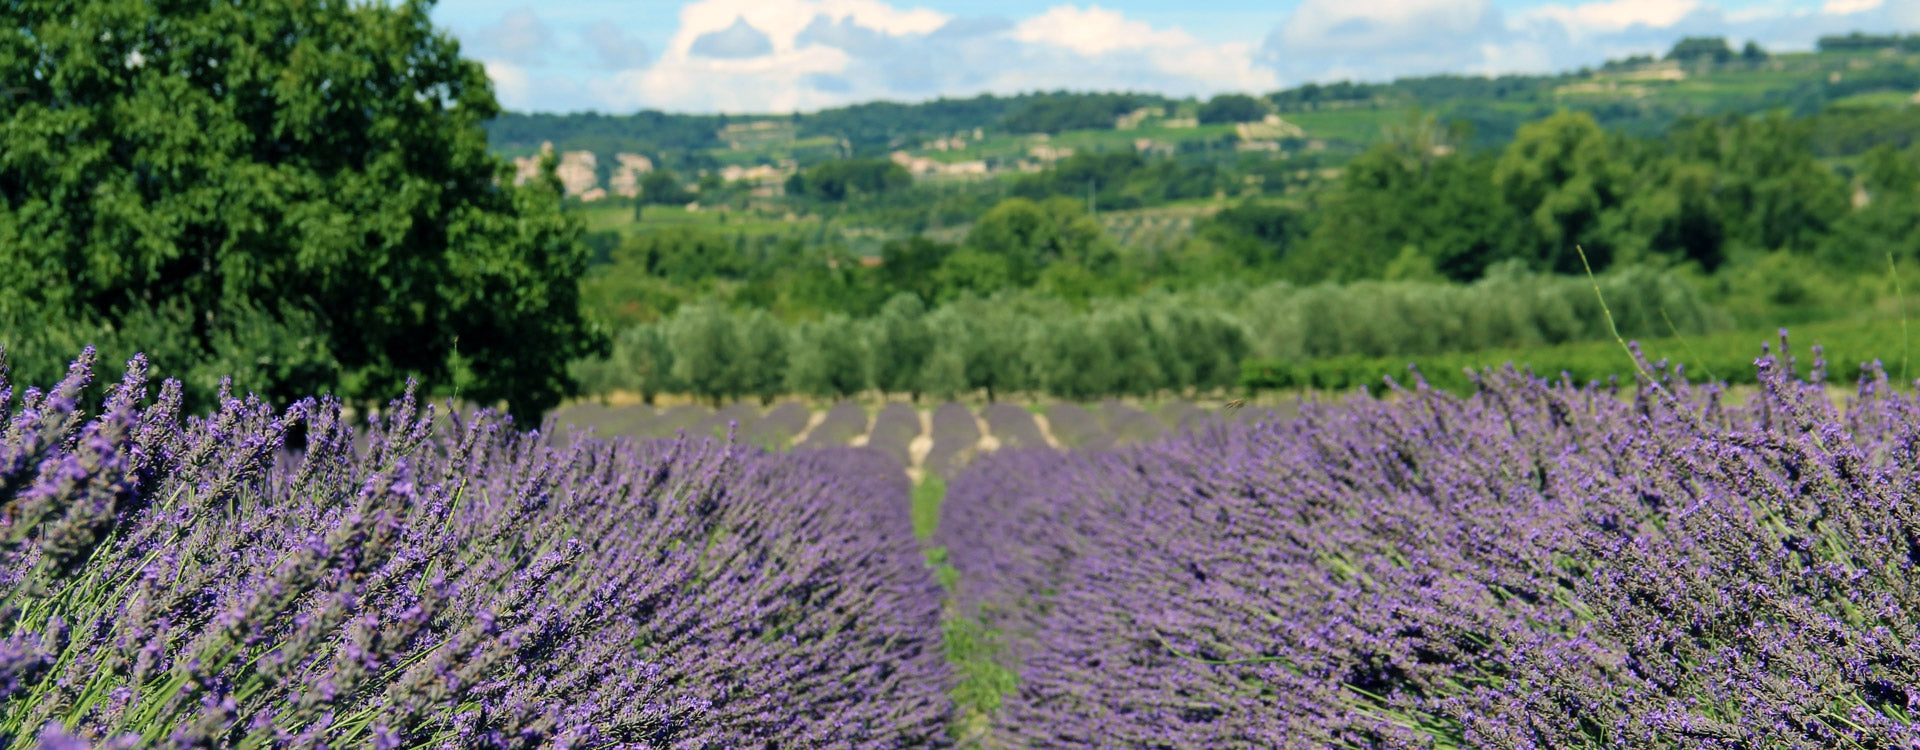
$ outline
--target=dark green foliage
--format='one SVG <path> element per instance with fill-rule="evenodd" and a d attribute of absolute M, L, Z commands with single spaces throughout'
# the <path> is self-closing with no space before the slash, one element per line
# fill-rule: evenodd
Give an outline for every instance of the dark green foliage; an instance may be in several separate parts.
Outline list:
<path fill-rule="evenodd" d="M 717 403 L 732 399 L 745 391 L 741 376 L 745 368 L 739 323 L 734 315 L 716 304 L 703 303 L 682 308 L 665 327 L 664 338 L 673 356 L 671 376 L 693 394 Z"/>
<path fill-rule="evenodd" d="M 935 343 L 922 376 L 923 386 L 929 394 L 944 399 L 983 390 L 990 401 L 1000 394 L 1030 388 L 1033 384 L 1031 372 L 1021 354 L 1034 323 L 1032 318 L 1016 313 L 1003 303 L 967 296 L 941 307 L 928 316 L 928 324 Z"/>
<path fill-rule="evenodd" d="M 1686 37 L 1676 42 L 1664 58 L 1689 63 L 1696 62 L 1725 63 L 1734 59 L 1734 53 L 1724 37 Z"/>
<path fill-rule="evenodd" d="M 1521 219 L 1515 236 L 1540 268 L 1559 273 L 1579 273 L 1583 268 L 1574 247 L 1582 246 L 1598 267 L 1606 267 L 1616 253 L 1607 233 L 1621 221 L 1620 208 L 1634 187 L 1632 164 L 1619 156 L 1629 147 L 1624 137 L 1607 133 L 1587 114 L 1564 112 L 1522 127 L 1515 141 L 1503 153 L 1493 169 L 1492 182 L 1500 197 Z"/>
<path fill-rule="evenodd" d="M 845 315 L 832 314 L 820 321 L 803 323 L 793 332 L 788 383 L 792 391 L 816 396 L 845 398 L 866 390 L 871 382 L 869 349 L 858 325 Z"/>
<path fill-rule="evenodd" d="M 719 116 L 672 114 L 649 110 L 626 115 L 608 115 L 591 112 L 566 114 L 534 113 L 504 113 L 484 125 L 493 148 L 510 153 L 536 153 L 543 142 L 552 142 L 558 150 L 586 150 L 601 154 L 603 159 L 612 154 L 624 152 L 655 156 L 675 155 L 684 158 L 694 152 L 722 145 L 715 136 L 722 122 Z M 659 166 L 665 167 L 681 163 L 658 160 Z"/>
<path fill-rule="evenodd" d="M 738 333 L 740 347 L 735 376 L 742 393 L 758 397 L 763 405 L 769 404 L 785 391 L 790 352 L 787 330 L 763 310 L 750 310 L 740 319 Z"/>
<path fill-rule="evenodd" d="M 826 202 L 842 202 L 861 194 L 874 194 L 905 189 L 912 183 L 912 177 L 903 166 L 887 159 L 832 160 L 793 174 L 786 183 L 786 194 Z"/>
<path fill-rule="evenodd" d="M 1260 289 L 1229 307 L 1226 300 L 1204 304 L 1233 312 L 1245 322 L 1254 356 L 1300 360 L 1347 355 L 1386 356 L 1540 345 L 1604 338 L 1609 335 L 1592 287 L 1586 279 L 1530 275 L 1509 264 L 1471 285 L 1371 282 L 1298 288 L 1276 285 Z M 1639 269 L 1626 269 L 1599 277 L 1600 286 L 1626 336 L 1664 335 L 1672 327 L 1686 334 L 1724 329 L 1728 323 L 1723 315 L 1707 306 L 1693 288 L 1676 276 Z"/>
<path fill-rule="evenodd" d="M 1304 361 L 1257 359 L 1244 362 L 1242 384 L 1249 388 L 1307 388 L 1342 391 L 1366 386 L 1378 394 L 1384 387 L 1383 378 L 1391 377 L 1403 385 L 1414 382 L 1409 366 L 1417 366 L 1420 377 L 1436 388 L 1467 394 L 1479 389 L 1473 373 L 1510 362 L 1552 379 L 1564 372 L 1575 384 L 1633 381 L 1637 370 L 1617 341 L 1599 340 L 1520 349 L 1503 349 L 1410 357 L 1333 357 Z M 1753 384 L 1757 373 L 1752 363 L 1759 346 L 1778 339 L 1778 328 L 1720 333 L 1702 336 L 1645 338 L 1638 342 L 1650 362 L 1665 360 L 1683 366 L 1690 379 L 1723 379 L 1735 384 Z M 1897 372 L 1902 355 L 1902 330 L 1898 320 L 1817 324 L 1795 328 L 1794 339 L 1822 346 L 1826 371 L 1838 378 L 1858 377 L 1863 365 L 1879 360 Z M 1802 356 L 1793 370 L 1804 378 L 1815 364 L 1812 356 Z"/>
<path fill-rule="evenodd" d="M 1097 272 L 1112 263 L 1114 249 L 1097 222 L 1085 214 L 1082 204 L 1062 196 L 1037 203 L 1023 198 L 1011 198 L 995 206 L 976 222 L 966 238 L 965 251 L 949 258 L 946 265 L 967 264 L 954 272 L 955 289 L 941 291 L 948 296 L 966 288 L 980 294 L 995 292 L 1003 286 L 986 286 L 992 282 L 1010 286 L 1029 286 L 1036 282 L 1042 269 L 1057 263 L 1079 264 Z M 986 256 L 992 261 L 961 257 L 968 251 Z"/>
<path fill-rule="evenodd" d="M 1199 224 L 1198 232 L 1230 253 L 1245 268 L 1256 269 L 1275 267 L 1303 240 L 1310 225 L 1307 216 L 1296 207 L 1285 204 L 1250 200 L 1222 209 Z"/>
<path fill-rule="evenodd" d="M 1858 273 L 1883 270 L 1889 256 L 1904 264 L 1920 263 L 1920 144 L 1903 150 L 1882 146 L 1867 154 L 1861 163 L 1860 188 L 1866 204 L 1835 221 L 1831 234 L 1822 239 L 1817 256 L 1825 267 Z"/>
<path fill-rule="evenodd" d="M 1350 106 L 1357 103 L 1370 102 L 1388 92 L 1388 86 L 1380 84 L 1358 84 L 1348 81 L 1342 81 L 1329 84 L 1308 83 L 1298 87 L 1269 94 L 1267 99 L 1284 112 L 1295 111 L 1310 111 L 1328 106 Z"/>
<path fill-rule="evenodd" d="M 930 303 L 939 298 L 940 289 L 935 274 L 957 247 L 932 240 L 919 234 L 903 240 L 890 240 L 883 245 L 881 255 L 882 262 L 879 271 L 888 285 L 895 289 L 916 295 L 923 303 Z"/>
<path fill-rule="evenodd" d="M 1025 355 L 1041 388 L 1056 397 L 1078 401 L 1088 400 L 1114 393 L 1116 384 L 1115 357 L 1108 337 L 1090 332 L 1081 320 L 1066 319 L 1037 322 Z"/>
<path fill-rule="evenodd" d="M 625 236 L 613 251 L 612 260 L 617 265 L 680 284 L 693 284 L 712 278 L 741 278 L 748 270 L 749 260 L 729 237 L 692 228 L 675 227 L 650 232 Z"/>
<path fill-rule="evenodd" d="M 932 335 L 925 318 L 926 308 L 919 297 L 909 293 L 901 293 L 889 299 L 878 316 L 868 322 L 868 339 L 871 345 L 873 386 L 886 393 L 908 393 L 916 402 L 923 390 L 921 378 L 934 346 Z"/>
<path fill-rule="evenodd" d="M 7 80 L 6 106 L 0 113 L 0 333 L 23 377 L 40 380 L 59 370 L 73 350 L 55 339 L 94 339 L 116 360 L 143 349 L 157 364 L 155 375 L 183 378 L 196 408 L 214 394 L 213 372 L 234 373 L 236 387 L 282 401 L 320 391 L 368 401 L 401 391 L 408 376 L 481 402 L 503 401 L 526 420 L 573 391 L 563 363 L 606 345 L 580 317 L 576 283 L 588 259 L 578 222 L 560 213 L 557 186 L 549 177 L 524 190 L 507 185 L 512 170 L 489 154 L 481 123 L 499 112 L 484 71 L 428 20 L 428 4 L 260 3 L 193 6 L 100 0 L 86 3 L 13 2 L 0 35 L 0 80 Z"/>
<path fill-rule="evenodd" d="M 996 122 L 1009 111 L 1020 106 L 1034 95 L 1004 97 L 985 94 L 973 98 L 961 99 L 945 98 L 914 104 L 881 101 L 825 110 L 800 117 L 799 136 L 830 136 L 846 140 L 856 155 L 881 154 L 895 148 L 901 140 L 963 132 Z"/>
<path fill-rule="evenodd" d="M 696 195 L 685 187 L 678 176 L 668 169 L 659 169 L 647 173 L 640 179 L 638 200 L 641 205 L 683 205 L 695 199 Z"/>
<path fill-rule="evenodd" d="M 1260 120 L 1266 115 L 1266 109 L 1258 99 L 1248 95 L 1235 93 L 1217 95 L 1200 107 L 1197 113 L 1197 119 L 1200 124 L 1209 124 L 1255 122 Z"/>
<path fill-rule="evenodd" d="M 837 314 L 793 327 L 781 327 L 764 311 L 730 312 L 710 302 L 684 307 L 662 325 L 664 341 L 646 324 L 622 334 L 615 343 L 616 365 L 597 381 L 643 394 L 673 388 L 715 401 L 747 393 L 766 399 L 778 386 L 809 395 L 845 397 L 870 389 L 947 399 L 978 392 L 994 399 L 1013 392 L 1040 392 L 1078 401 L 1121 395 L 1217 392 L 1238 382 L 1241 362 L 1249 357 L 1302 361 L 1349 356 L 1419 355 L 1596 340 L 1611 334 L 1587 279 L 1534 275 L 1510 262 L 1473 285 L 1403 281 L 1298 287 L 1280 282 L 1252 289 L 1227 284 L 1178 294 L 1155 293 L 1129 299 L 1097 299 L 1082 313 L 1046 295 L 1004 293 L 985 298 L 966 295 L 926 313 L 914 295 L 896 294 L 875 317 L 859 320 Z M 1620 330 L 1633 337 L 1724 330 L 1729 323 L 1678 276 L 1629 267 L 1597 279 Z M 576 364 L 584 380 L 600 371 L 596 364 Z M 645 376 L 664 368 L 673 374 L 671 382 Z"/>
<path fill-rule="evenodd" d="M 1817 39 L 1816 48 L 1822 52 L 1850 52 L 1877 51 L 1885 49 L 1896 49 L 1904 51 L 1920 51 L 1920 34 L 1910 34 L 1906 35 L 1894 34 L 1876 35 L 1857 31 L 1841 36 L 1824 36 Z"/>
<path fill-rule="evenodd" d="M 1283 259 L 1283 276 L 1303 282 L 1376 278 L 1407 249 L 1430 260 L 1434 268 L 1446 277 L 1463 281 L 1478 278 L 1491 264 L 1524 252 L 1515 239 L 1518 214 L 1491 189 L 1495 170 L 1493 157 L 1483 154 L 1453 155 L 1443 137 L 1428 124 L 1373 148 L 1349 164 L 1339 188 L 1326 200 L 1319 222 L 1299 253 Z"/>
<path fill-rule="evenodd" d="M 1151 159 L 1130 151 L 1078 152 L 1037 173 L 1016 178 L 1010 189 L 1012 195 L 1038 201 L 1054 196 L 1072 198 L 1085 207 L 1091 198 L 1093 210 L 1125 210 L 1179 200 L 1210 197 L 1220 190 L 1232 187 L 1234 181 L 1213 163 L 1186 164 L 1176 159 Z"/>
<path fill-rule="evenodd" d="M 1519 136 L 1499 154 L 1457 150 L 1458 133 L 1444 133 L 1430 119 L 1404 128 L 1348 164 L 1339 187 L 1324 198 L 1313 233 L 1277 267 L 1279 276 L 1301 282 L 1440 276 L 1461 281 L 1477 279 L 1493 265 L 1512 258 L 1540 270 L 1572 274 L 1585 270 L 1576 248 L 1582 248 L 1596 270 L 1618 263 L 1693 264 L 1709 272 L 1741 252 L 1783 249 L 1809 253 L 1848 212 L 1845 182 L 1813 157 L 1809 123 L 1780 116 L 1701 119 L 1684 122 L 1660 142 L 1609 133 L 1585 113 L 1565 112 L 1522 127 Z M 1234 241 L 1252 233 L 1228 221 L 1218 221 L 1209 236 L 1226 248 L 1273 247 L 1278 243 Z"/>
<path fill-rule="evenodd" d="M 1109 130 L 1114 128 L 1116 117 L 1139 108 L 1165 106 L 1166 100 L 1160 96 L 1125 93 L 1092 93 L 1082 94 L 1057 92 L 1046 96 L 1034 98 L 1005 116 L 1000 124 L 1007 132 L 1055 134 L 1070 130 Z"/>
<path fill-rule="evenodd" d="M 1724 227 L 1725 240 L 1744 249 L 1810 251 L 1848 209 L 1845 182 L 1815 159 L 1809 149 L 1810 123 L 1775 114 L 1763 117 L 1719 119 L 1685 123 L 1670 138 L 1669 160 L 1696 166 L 1695 183 L 1678 187 L 1680 191 L 1705 196 L 1711 201 L 1707 208 Z"/>

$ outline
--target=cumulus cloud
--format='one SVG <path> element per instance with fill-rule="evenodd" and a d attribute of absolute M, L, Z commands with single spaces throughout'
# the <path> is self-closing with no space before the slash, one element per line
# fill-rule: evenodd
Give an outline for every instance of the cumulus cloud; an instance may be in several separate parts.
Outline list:
<path fill-rule="evenodd" d="M 1100 6 L 1059 5 L 1017 22 L 995 17 L 954 17 L 924 8 L 902 8 L 875 0 L 699 0 L 681 8 L 679 26 L 657 61 L 643 70 L 629 70 L 591 83 L 594 92 L 612 108 L 657 107 L 675 110 L 756 112 L 816 109 L 875 99 L 922 99 L 940 95 L 1005 94 L 1041 89 L 1154 91 L 1176 95 L 1269 90 L 1279 85 L 1275 72 L 1261 63 L 1255 43 L 1204 43 L 1182 29 L 1152 25 Z"/>
<path fill-rule="evenodd" d="M 817 16 L 795 36 L 796 47 L 819 45 L 839 48 L 855 56 L 872 57 L 892 52 L 898 48 L 898 37 L 861 25 L 850 17 L 834 18 L 824 13 Z"/>
<path fill-rule="evenodd" d="M 538 64 L 553 43 L 554 33 L 530 9 L 520 8 L 506 12 L 497 24 L 480 29 L 472 37 L 482 56 L 523 65 Z"/>
<path fill-rule="evenodd" d="M 1554 20 L 1567 29 L 1583 34 L 1601 34 L 1619 32 L 1637 26 L 1656 28 L 1672 27 L 1691 14 L 1701 9 L 1703 5 L 1696 0 L 1607 0 L 1577 5 L 1548 5 L 1529 10 L 1523 17 Z"/>
<path fill-rule="evenodd" d="M 771 53 L 773 49 L 772 41 L 766 34 L 748 24 L 742 16 L 724 29 L 703 34 L 693 40 L 689 48 L 689 53 L 695 56 L 724 59 L 739 59 L 759 57 Z"/>
<path fill-rule="evenodd" d="M 1018 23 L 1011 30 L 1011 37 L 1019 41 L 1057 46 L 1088 56 L 1101 55 L 1112 51 L 1191 46 L 1195 43 L 1191 35 L 1176 29 L 1157 29 L 1146 23 L 1126 18 L 1123 14 L 1094 5 L 1083 9 L 1071 5 L 1054 7 L 1039 15 Z"/>
<path fill-rule="evenodd" d="M 494 87 L 496 98 L 507 108 L 514 109 L 513 103 L 529 101 L 531 92 L 531 78 L 524 69 L 514 64 L 502 61 L 485 61 L 483 67 Z"/>
<path fill-rule="evenodd" d="M 601 68 L 620 69 L 642 67 L 651 60 L 651 52 L 646 43 L 637 37 L 623 33 L 616 24 L 608 19 L 584 28 L 583 36 L 594 52 Z"/>
<path fill-rule="evenodd" d="M 1821 12 L 1827 14 L 1849 14 L 1875 10 L 1882 6 L 1884 0 L 1828 0 L 1822 5 Z"/>

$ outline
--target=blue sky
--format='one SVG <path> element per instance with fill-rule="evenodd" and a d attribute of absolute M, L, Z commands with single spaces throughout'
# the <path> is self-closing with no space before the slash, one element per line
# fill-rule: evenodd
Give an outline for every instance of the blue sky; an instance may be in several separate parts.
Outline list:
<path fill-rule="evenodd" d="M 1038 90 L 1129 90 L 1202 97 L 1229 91 L 1260 93 L 1310 82 L 1441 73 L 1543 72 L 1570 69 L 1632 54 L 1662 52 L 1683 35 L 1726 36 L 1737 46 L 1751 39 L 1772 50 L 1806 50 L 1819 35 L 1852 31 L 1920 33 L 1920 0 L 1283 0 L 1277 2 L 1114 0 L 1096 3 L 1014 2 L 1010 0 L 588 0 L 442 0 L 433 13 L 435 22 L 461 40 L 465 55 L 485 62 L 503 106 L 518 111 L 626 113 L 637 110 L 749 113 L 806 111 L 877 99 L 904 101 Z"/>

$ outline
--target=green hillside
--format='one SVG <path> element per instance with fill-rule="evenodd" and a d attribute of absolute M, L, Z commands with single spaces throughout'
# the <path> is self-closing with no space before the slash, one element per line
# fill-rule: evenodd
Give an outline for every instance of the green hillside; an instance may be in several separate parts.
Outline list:
<path fill-rule="evenodd" d="M 1379 140 L 1385 130 L 1422 111 L 1471 129 L 1472 144 L 1488 148 L 1511 140 L 1519 125 L 1564 108 L 1588 112 L 1605 127 L 1642 135 L 1658 134 L 1685 117 L 1782 109 L 1807 117 L 1837 107 L 1907 108 L 1920 86 L 1920 54 L 1896 37 L 1832 37 L 1817 52 L 1772 54 L 1751 50 L 1718 61 L 1710 54 L 1694 58 L 1634 58 L 1559 74 L 1488 77 L 1441 75 L 1374 83 L 1309 84 L 1260 96 L 1261 107 L 1290 126 L 1278 141 L 1291 152 L 1313 147 L 1351 154 Z M 614 152 L 639 153 L 682 172 L 794 160 L 800 167 L 835 158 L 884 156 L 896 150 L 945 162 L 977 158 L 1008 167 L 1038 143 L 1077 149 L 1132 149 L 1136 140 L 1153 140 L 1180 153 L 1205 152 L 1207 144 L 1242 141 L 1231 124 L 1194 123 L 1205 102 L 1147 95 L 1055 92 L 940 100 L 914 104 L 875 102 L 811 113 L 750 115 L 681 115 L 647 111 L 623 116 L 596 114 L 505 114 L 487 125 L 494 149 L 505 156 L 534 155 L 543 141 L 558 149 L 595 151 L 606 163 Z M 940 149 L 929 144 L 957 136 L 967 142 L 964 149 Z M 1130 122 L 1124 116 L 1146 110 Z"/>

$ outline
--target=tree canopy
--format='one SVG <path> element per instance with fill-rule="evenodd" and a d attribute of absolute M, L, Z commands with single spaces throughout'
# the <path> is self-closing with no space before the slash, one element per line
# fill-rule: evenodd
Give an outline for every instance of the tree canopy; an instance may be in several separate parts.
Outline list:
<path fill-rule="evenodd" d="M 563 363 L 605 346 L 580 316 L 576 282 L 588 259 L 578 222 L 560 213 L 557 179 L 515 189 L 509 166 L 489 153 L 481 123 L 500 112 L 485 72 L 429 21 L 429 1 L 396 4 L 267 0 L 235 5 L 102 0 L 79 3 L 24 0 L 12 3 L 0 39 L 0 78 L 8 82 L 8 103 L 0 119 L 0 340 L 28 372 L 57 367 L 76 352 L 56 349 L 74 338 L 100 341 L 109 356 L 130 355 L 136 341 L 165 375 L 184 378 L 190 396 L 203 399 L 216 389 L 218 373 L 234 372 L 237 388 L 280 399 L 321 391 L 361 400 L 391 397 L 409 376 L 483 402 L 505 400 L 516 415 L 532 418 L 572 389 Z"/>

